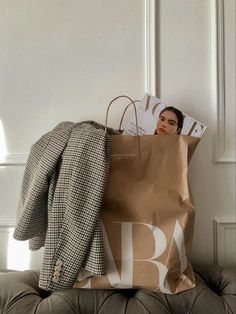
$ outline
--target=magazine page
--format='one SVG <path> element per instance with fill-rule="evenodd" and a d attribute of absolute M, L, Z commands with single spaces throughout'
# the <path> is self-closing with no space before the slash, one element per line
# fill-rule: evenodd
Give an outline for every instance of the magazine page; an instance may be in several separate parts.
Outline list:
<path fill-rule="evenodd" d="M 208 126 L 206 126 L 200 122 L 188 115 L 183 112 L 184 118 L 183 127 L 181 133 L 182 135 L 186 135 L 190 136 L 197 137 L 201 138 L 203 135 L 207 127 Z"/>
<path fill-rule="evenodd" d="M 160 113 L 166 106 L 161 100 L 154 96 L 147 94 L 146 93 L 144 97 L 137 107 L 138 131 L 138 135 L 154 135 L 156 127 L 159 117 Z M 200 138 L 204 133 L 207 127 L 202 123 L 198 121 L 192 117 L 182 112 L 184 116 L 183 126 L 181 132 L 182 135 L 186 135 Z M 136 126 L 135 114 L 136 113 L 132 112 L 124 128 L 123 135 L 137 135 Z"/>
<path fill-rule="evenodd" d="M 164 103 L 161 100 L 154 96 L 147 94 L 145 94 L 145 95 L 141 102 L 136 106 L 137 110 L 138 127 L 138 131 L 139 135 L 153 135 L 155 131 L 157 121 L 159 117 L 159 113 L 166 107 Z M 124 128 L 123 135 L 137 135 L 136 126 L 135 114 L 133 110 L 132 113 L 129 119 Z"/>

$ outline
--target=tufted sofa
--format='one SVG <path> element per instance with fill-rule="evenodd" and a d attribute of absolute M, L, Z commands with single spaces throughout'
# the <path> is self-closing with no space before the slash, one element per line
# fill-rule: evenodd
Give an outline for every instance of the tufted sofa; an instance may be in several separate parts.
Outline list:
<path fill-rule="evenodd" d="M 38 286 L 38 273 L 30 270 L 12 272 L 0 273 L 0 314 L 72 314 L 76 313 L 89 314 L 120 314 L 124 313 L 133 314 L 163 314 L 172 313 L 183 314 L 187 313 L 196 314 L 232 314 L 236 313 L 236 269 L 227 269 L 214 265 L 194 266 L 194 268 L 197 284 L 196 288 L 174 295 L 167 295 L 144 290 L 102 290 L 70 289 L 51 293 L 41 290 Z"/>

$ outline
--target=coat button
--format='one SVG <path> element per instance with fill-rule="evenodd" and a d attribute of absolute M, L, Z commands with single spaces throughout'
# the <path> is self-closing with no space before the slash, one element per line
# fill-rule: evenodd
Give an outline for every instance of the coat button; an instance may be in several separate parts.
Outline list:
<path fill-rule="evenodd" d="M 52 281 L 55 283 L 59 282 L 59 277 L 54 277 L 53 276 Z"/>
<path fill-rule="evenodd" d="M 54 273 L 54 277 L 60 277 L 60 272 L 59 271 L 55 271 Z"/>
<path fill-rule="evenodd" d="M 56 266 L 60 266 L 60 268 L 63 264 L 62 260 L 58 259 L 56 263 Z"/>
<path fill-rule="evenodd" d="M 56 271 L 61 271 L 62 267 L 60 266 L 55 266 L 54 269 Z"/>

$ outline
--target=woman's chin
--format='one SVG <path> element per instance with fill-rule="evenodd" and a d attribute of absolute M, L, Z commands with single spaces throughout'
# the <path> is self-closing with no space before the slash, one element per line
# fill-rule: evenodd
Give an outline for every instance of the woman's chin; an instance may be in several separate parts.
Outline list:
<path fill-rule="evenodd" d="M 168 133 L 164 130 L 157 130 L 157 134 L 160 135 L 168 135 Z"/>

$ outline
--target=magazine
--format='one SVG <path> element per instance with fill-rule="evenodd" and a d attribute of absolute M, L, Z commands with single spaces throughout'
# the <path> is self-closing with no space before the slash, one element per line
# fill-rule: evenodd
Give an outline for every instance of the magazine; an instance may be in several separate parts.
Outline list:
<path fill-rule="evenodd" d="M 138 131 L 138 135 L 154 135 L 156 127 L 160 112 L 167 106 L 158 98 L 149 94 L 145 94 L 144 98 L 142 100 L 139 104 L 137 108 Z M 183 126 L 180 134 L 185 135 L 201 138 L 207 127 L 203 124 L 192 117 L 188 115 L 183 112 L 184 118 Z M 135 115 L 134 111 L 132 114 L 126 124 L 124 128 L 123 135 L 137 135 Z"/>

